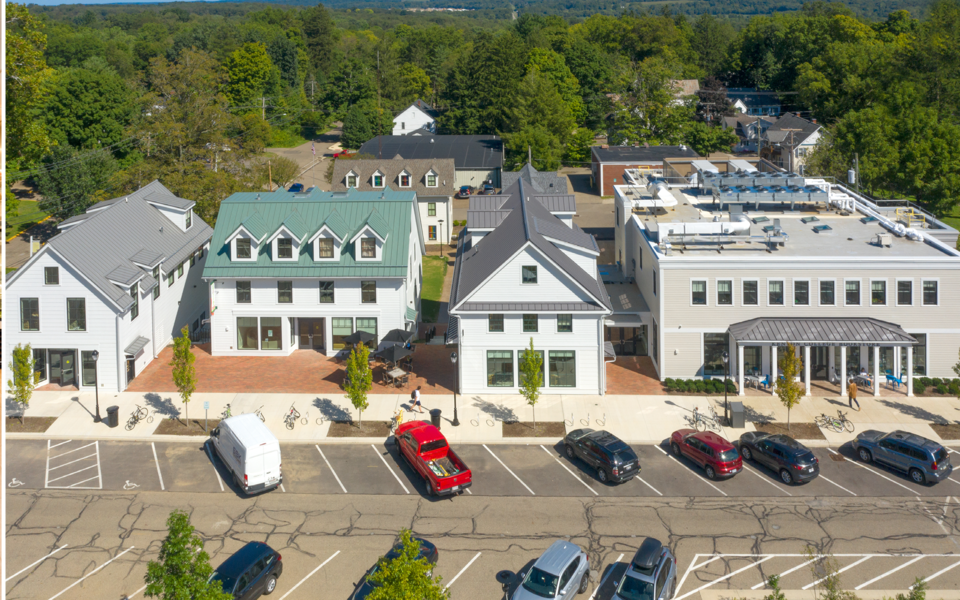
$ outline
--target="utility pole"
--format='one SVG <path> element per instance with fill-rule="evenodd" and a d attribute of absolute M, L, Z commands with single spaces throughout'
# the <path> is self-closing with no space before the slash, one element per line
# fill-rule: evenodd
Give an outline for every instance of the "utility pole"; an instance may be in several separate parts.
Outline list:
<path fill-rule="evenodd" d="M 265 122 L 265 97 L 263 97 L 261 98 L 262 102 L 262 118 Z"/>
<path fill-rule="evenodd" d="M 380 59 L 380 53 L 378 49 L 377 54 L 377 81 L 378 103 L 378 159 L 382 159 L 382 121 L 381 98 L 381 82 Z"/>
<path fill-rule="evenodd" d="M 268 188 L 271 193 L 272 191 L 272 165 L 270 161 L 268 161 Z"/>
<path fill-rule="evenodd" d="M 532 167 L 532 152 L 531 145 L 528 145 L 528 165 L 529 163 Z"/>

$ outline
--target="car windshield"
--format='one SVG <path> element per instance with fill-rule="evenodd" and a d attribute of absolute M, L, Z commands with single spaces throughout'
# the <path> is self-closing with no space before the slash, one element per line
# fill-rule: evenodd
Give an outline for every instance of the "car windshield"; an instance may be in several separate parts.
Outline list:
<path fill-rule="evenodd" d="M 796 460 L 797 464 L 808 465 L 812 464 L 816 461 L 815 457 L 812 452 L 806 451 L 808 452 L 803 452 L 796 455 Z"/>
<path fill-rule="evenodd" d="M 420 449 L 420 453 L 425 453 L 440 449 L 447 447 L 447 442 L 443 439 L 440 439 L 428 442 L 427 442 L 422 445 Z"/>
<path fill-rule="evenodd" d="M 738 451 L 734 448 L 729 449 L 719 453 L 719 461 L 726 462 L 735 461 L 739 456 Z"/>
<path fill-rule="evenodd" d="M 654 585 L 650 582 L 646 582 L 630 577 L 624 577 L 617 591 L 617 595 L 624 600 L 654 600 Z"/>
<path fill-rule="evenodd" d="M 523 582 L 522 587 L 528 591 L 545 598 L 554 598 L 556 594 L 559 580 L 558 576 L 547 573 L 534 566 Z"/>
<path fill-rule="evenodd" d="M 220 581 L 224 591 L 231 593 L 236 583 L 235 577 L 215 571 L 214 572 L 208 581 Z"/>

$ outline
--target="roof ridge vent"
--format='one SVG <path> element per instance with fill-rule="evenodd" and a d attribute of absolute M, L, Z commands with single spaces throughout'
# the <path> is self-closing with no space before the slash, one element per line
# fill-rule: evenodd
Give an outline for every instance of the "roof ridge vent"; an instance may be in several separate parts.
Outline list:
<path fill-rule="evenodd" d="M 128 203 L 129 201 L 129 196 L 125 197 L 125 203 Z"/>

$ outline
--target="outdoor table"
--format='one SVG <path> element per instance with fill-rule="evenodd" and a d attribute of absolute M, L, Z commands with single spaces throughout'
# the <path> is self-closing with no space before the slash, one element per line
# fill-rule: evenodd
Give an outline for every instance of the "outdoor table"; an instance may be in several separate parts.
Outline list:
<path fill-rule="evenodd" d="M 761 379 L 758 375 L 745 375 L 746 385 L 752 385 L 758 389 L 759 389 L 760 385 Z"/>
<path fill-rule="evenodd" d="M 385 374 L 394 384 L 398 384 L 398 380 L 406 377 L 407 373 L 401 369 L 395 368 L 391 370 L 386 372 Z"/>

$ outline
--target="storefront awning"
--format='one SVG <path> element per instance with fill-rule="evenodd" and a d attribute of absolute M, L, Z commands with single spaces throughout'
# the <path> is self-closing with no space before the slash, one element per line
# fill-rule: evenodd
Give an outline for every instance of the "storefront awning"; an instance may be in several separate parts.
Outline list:
<path fill-rule="evenodd" d="M 136 358 L 143 352 L 143 350 L 150 340 L 142 336 L 140 336 L 133 341 L 124 351 L 126 355 Z"/>
<path fill-rule="evenodd" d="M 728 329 L 729 334 L 739 345 L 784 346 L 788 343 L 799 346 L 911 346 L 918 343 L 916 339 L 902 329 L 899 325 L 870 318 L 836 318 L 795 317 L 791 318 L 758 318 L 730 325 Z"/>

